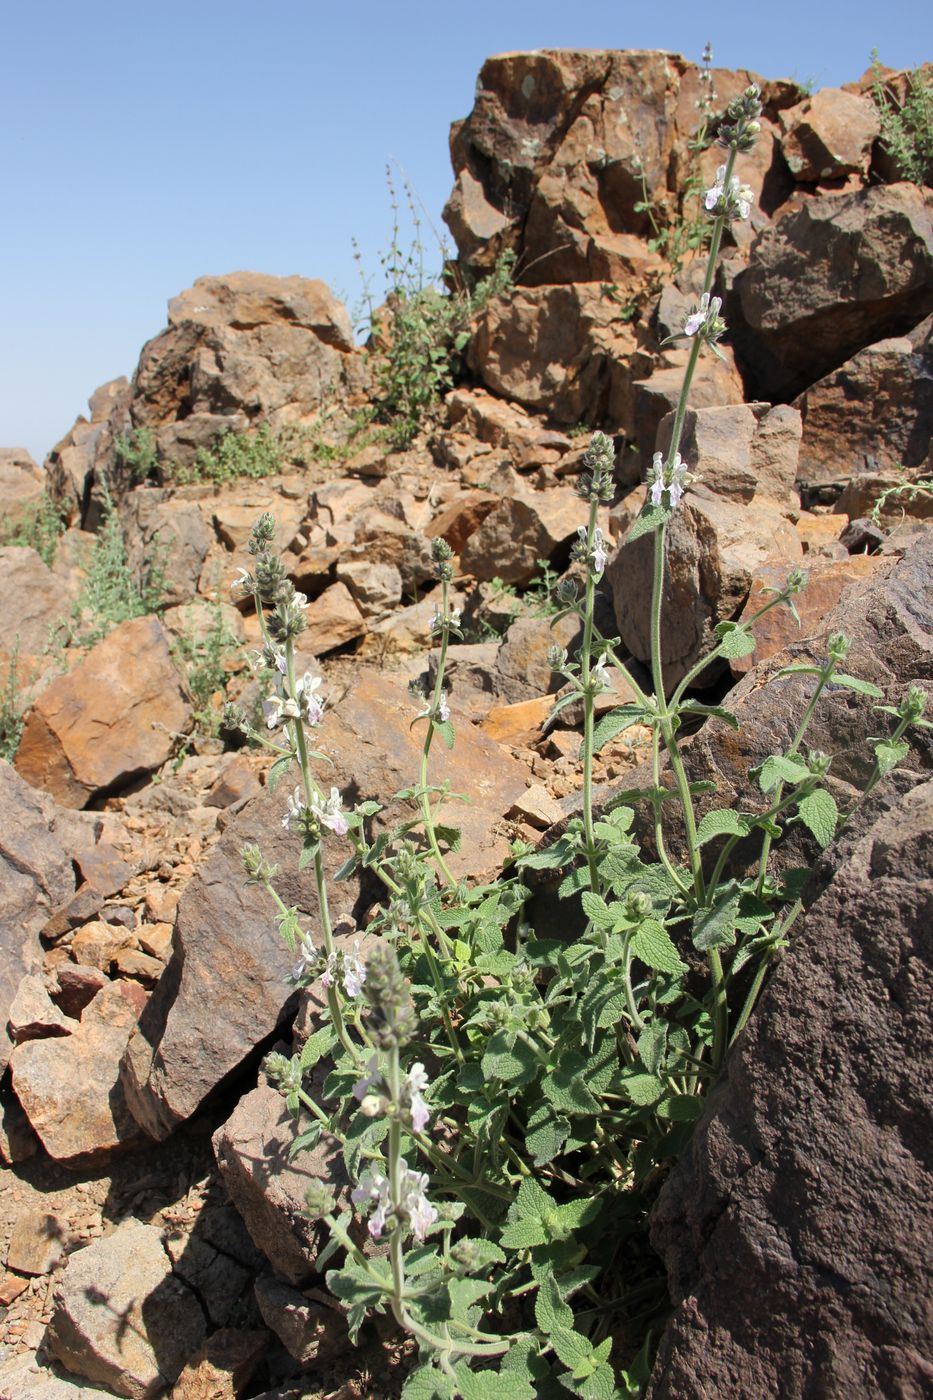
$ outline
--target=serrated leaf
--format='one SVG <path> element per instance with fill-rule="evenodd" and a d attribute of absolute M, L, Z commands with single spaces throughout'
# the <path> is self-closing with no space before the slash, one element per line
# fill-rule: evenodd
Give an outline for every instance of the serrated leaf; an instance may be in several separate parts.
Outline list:
<path fill-rule="evenodd" d="M 739 915 L 740 895 L 736 882 L 731 881 L 717 890 L 714 904 L 710 907 L 698 909 L 694 916 L 692 940 L 697 951 L 705 952 L 732 945 L 735 940 L 736 921 Z"/>
<path fill-rule="evenodd" d="M 331 1025 L 327 1024 L 320 1027 L 309 1036 L 302 1047 L 299 1058 L 299 1064 L 302 1071 L 306 1071 L 315 1065 L 329 1053 L 336 1043 L 336 1035 Z"/>
<path fill-rule="evenodd" d="M 570 1131 L 570 1124 L 568 1119 L 559 1114 L 550 1103 L 542 1103 L 537 1106 L 529 1116 L 525 1136 L 525 1146 L 531 1154 L 535 1166 L 543 1166 L 550 1162 L 560 1151 Z"/>
<path fill-rule="evenodd" d="M 909 754 L 909 745 L 903 741 L 893 743 L 889 741 L 882 740 L 875 742 L 874 747 L 875 754 L 881 776 L 885 775 L 890 771 Z"/>
<path fill-rule="evenodd" d="M 756 640 L 750 629 L 746 625 L 727 622 L 720 622 L 715 629 L 718 638 L 717 647 L 718 654 L 722 657 L 728 659 L 739 659 L 749 655 L 755 650 Z"/>
<path fill-rule="evenodd" d="M 801 799 L 796 809 L 801 820 L 814 836 L 821 848 L 827 847 L 834 838 L 838 822 L 838 810 L 836 802 L 831 793 L 824 789 L 817 789 Z"/>
<path fill-rule="evenodd" d="M 516 864 L 521 868 L 542 869 L 557 869 L 569 863 L 573 858 L 576 847 L 567 837 L 562 837 L 550 847 L 543 851 L 538 851 L 530 855 L 521 857 Z"/>
<path fill-rule="evenodd" d="M 684 971 L 686 966 L 681 959 L 673 942 L 663 925 L 655 920 L 647 919 L 639 927 L 633 936 L 630 945 L 633 955 L 653 970 L 674 974 Z"/>
<path fill-rule="evenodd" d="M 484 1076 L 508 1083 L 524 1084 L 534 1078 L 539 1068 L 539 1063 L 534 1051 L 526 1041 L 518 1039 L 513 1032 L 503 1030 L 497 1032 L 491 1037 L 481 1063 Z"/>
<path fill-rule="evenodd" d="M 612 1367 L 603 1362 L 587 1377 L 575 1385 L 575 1393 L 582 1400 L 616 1400 L 618 1393 L 616 1387 L 614 1373 Z"/>
<path fill-rule="evenodd" d="M 448 750 L 452 750 L 455 743 L 455 731 L 452 721 L 448 719 L 444 721 L 433 721 L 434 732 L 438 733 Z"/>
<path fill-rule="evenodd" d="M 641 537 L 651 533 L 663 526 L 670 517 L 671 511 L 660 505 L 646 504 L 626 536 L 625 544 L 629 544 Z"/>
<path fill-rule="evenodd" d="M 716 705 L 705 705 L 695 701 L 683 701 L 679 707 L 680 711 L 687 714 L 718 718 L 737 731 L 740 727 L 740 722 L 737 716 L 725 707 Z"/>
<path fill-rule="evenodd" d="M 612 711 L 602 717 L 594 727 L 593 736 L 594 752 L 598 752 L 609 742 L 623 732 L 637 723 L 650 721 L 650 716 L 643 706 L 632 704 L 626 704 L 620 708 Z"/>
<path fill-rule="evenodd" d="M 810 775 L 807 766 L 798 760 L 779 755 L 772 755 L 762 763 L 758 779 L 759 786 L 765 795 L 775 789 L 779 783 L 787 782 L 798 784 L 806 780 Z"/>
<path fill-rule="evenodd" d="M 459 1362 L 456 1368 L 456 1383 L 463 1400 L 534 1400 L 535 1392 L 529 1379 L 513 1372 L 495 1372 L 485 1369 L 475 1372 L 470 1370 L 466 1362 Z"/>
<path fill-rule="evenodd" d="M 590 887 L 591 881 L 588 866 L 582 865 L 571 870 L 563 879 L 558 888 L 558 897 L 563 899 Z"/>
<path fill-rule="evenodd" d="M 657 1110 L 659 1117 L 678 1122 L 691 1122 L 696 1120 L 703 1111 L 705 1101 L 702 1096 L 694 1095 L 673 1095 L 660 1103 Z"/>
<path fill-rule="evenodd" d="M 730 808 L 712 810 L 702 818 L 697 829 L 697 847 L 719 836 L 726 835 L 747 835 L 750 828 L 748 821 Z"/>
<path fill-rule="evenodd" d="M 299 856 L 298 865 L 299 872 L 308 866 L 307 865 L 313 862 L 320 848 L 320 843 L 312 839 L 306 839 Z"/>
<path fill-rule="evenodd" d="M 880 699 L 884 693 L 879 687 L 865 680 L 840 672 L 833 672 L 831 679 L 831 686 L 839 685 L 857 693 Z"/>
<path fill-rule="evenodd" d="M 656 1103 L 662 1096 L 664 1092 L 664 1086 L 654 1075 L 646 1074 L 624 1075 L 619 1081 L 622 1090 L 631 1101 L 640 1106 L 645 1106 Z"/>
<path fill-rule="evenodd" d="M 668 1024 L 661 1019 L 651 1022 L 639 1036 L 636 1045 L 639 1056 L 647 1072 L 652 1075 L 656 1075 L 663 1064 L 667 1046 Z"/>
<path fill-rule="evenodd" d="M 600 896 L 590 891 L 585 891 L 581 897 L 582 907 L 587 916 L 598 928 L 611 928 L 616 920 L 610 911 L 604 899 Z"/>
<path fill-rule="evenodd" d="M 433 1366 L 428 1365 L 419 1368 L 408 1376 L 403 1389 L 401 1400 L 453 1400 L 455 1392 L 453 1382 L 443 1373 Z"/>
<path fill-rule="evenodd" d="M 543 1224 L 540 1220 L 528 1218 L 514 1221 L 505 1226 L 500 1237 L 500 1242 L 504 1249 L 518 1250 L 528 1248 L 546 1243 L 548 1237 Z"/>
<path fill-rule="evenodd" d="M 551 1275 L 539 1288 L 535 1303 L 535 1316 L 538 1327 L 548 1336 L 558 1328 L 573 1329 L 573 1309 L 564 1301 L 555 1278 Z"/>
<path fill-rule="evenodd" d="M 551 1333 L 551 1341 L 558 1358 L 575 1375 L 587 1366 L 592 1360 L 593 1348 L 588 1338 L 567 1327 L 558 1327 Z"/>

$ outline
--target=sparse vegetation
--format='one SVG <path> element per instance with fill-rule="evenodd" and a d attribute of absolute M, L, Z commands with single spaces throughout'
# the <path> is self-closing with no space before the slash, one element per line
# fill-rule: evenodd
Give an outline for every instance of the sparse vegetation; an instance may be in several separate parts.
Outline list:
<path fill-rule="evenodd" d="M 88 560 L 88 571 L 74 609 L 69 639 L 90 647 L 124 621 L 158 611 L 162 603 L 165 591 L 163 554 L 157 545 L 139 584 L 134 578 L 129 567 L 121 523 L 109 489 L 104 483 L 104 518 Z"/>
<path fill-rule="evenodd" d="M 884 76 L 876 49 L 872 51 L 873 80 L 872 96 L 879 113 L 881 124 L 881 143 L 886 152 L 896 164 L 902 177 L 919 185 L 933 183 L 933 66 L 926 64 L 915 69 L 905 77 L 903 88 L 900 92 Z"/>
<path fill-rule="evenodd" d="M 0 544 L 7 546 L 26 546 L 34 549 L 49 567 L 53 563 L 57 550 L 59 539 L 65 528 L 65 514 L 62 508 L 54 502 L 47 492 L 43 492 L 36 503 L 28 508 L 22 520 L 12 527 L 0 526 Z"/>
<path fill-rule="evenodd" d="M 19 638 L 18 635 L 7 663 L 5 679 L 0 694 L 0 758 L 12 764 L 18 749 L 24 722 L 24 714 L 20 701 L 18 677 L 19 653 Z"/>
<path fill-rule="evenodd" d="M 209 737 L 217 737 L 221 731 L 223 706 L 215 707 L 212 702 L 216 694 L 225 692 L 228 675 L 227 661 L 241 646 L 227 624 L 221 602 L 218 597 L 210 604 L 211 620 L 207 631 L 199 630 L 193 625 L 173 643 L 173 652 L 177 663 L 184 673 L 193 702 L 194 731 Z"/>

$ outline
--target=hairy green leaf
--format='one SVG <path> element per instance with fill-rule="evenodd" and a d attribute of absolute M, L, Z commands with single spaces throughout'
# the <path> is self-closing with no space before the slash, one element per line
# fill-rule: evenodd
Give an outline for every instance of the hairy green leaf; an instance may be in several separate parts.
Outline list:
<path fill-rule="evenodd" d="M 684 971 L 686 966 L 681 959 L 673 942 L 663 925 L 656 920 L 647 919 L 638 928 L 631 940 L 631 952 L 647 966 L 657 971 L 675 974 Z"/>
<path fill-rule="evenodd" d="M 750 829 L 748 821 L 729 807 L 708 812 L 700 821 L 697 831 L 697 847 L 721 835 L 746 835 Z"/>
<path fill-rule="evenodd" d="M 824 789 L 817 789 L 806 796 L 798 803 L 797 811 L 801 820 L 811 832 L 822 848 L 828 846 L 835 836 L 838 819 L 838 810 L 836 802 L 831 793 Z"/>

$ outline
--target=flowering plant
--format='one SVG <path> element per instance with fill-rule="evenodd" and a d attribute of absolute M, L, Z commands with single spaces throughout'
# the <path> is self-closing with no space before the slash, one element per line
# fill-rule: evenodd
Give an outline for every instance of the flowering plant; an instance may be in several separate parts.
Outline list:
<path fill-rule="evenodd" d="M 310 1146 L 323 1136 L 341 1147 L 347 1182 L 311 1184 L 306 1206 L 329 1230 L 327 1283 L 345 1307 L 354 1339 L 369 1312 L 389 1310 L 419 1348 L 404 1400 L 608 1400 L 641 1395 L 648 1378 L 652 1325 L 661 1323 L 667 1302 L 664 1281 L 647 1241 L 646 1218 L 667 1168 L 683 1151 L 725 1054 L 749 1018 L 767 972 L 800 912 L 800 874 L 770 875 L 770 849 L 790 822 L 804 828 L 821 847 L 835 835 L 840 813 L 823 783 L 830 759 L 803 747 L 818 699 L 830 683 L 878 699 L 880 690 L 843 672 L 847 639 L 831 636 L 824 665 L 801 668 L 813 682 L 809 704 L 789 745 L 758 768 L 759 810 L 710 809 L 701 819 L 677 740 L 684 721 L 713 715 L 737 724 L 727 709 L 690 699 L 689 687 L 713 659 L 747 656 L 755 646 L 749 622 L 719 624 L 716 644 L 668 694 L 660 658 L 666 531 L 694 478 L 679 454 L 688 392 L 701 347 L 718 337 L 720 302 L 710 294 L 722 231 L 748 200 L 732 174 L 735 157 L 753 141 L 760 104 L 752 86 L 726 113 L 729 155 L 706 202 L 714 217 L 710 263 L 699 307 L 684 329 L 693 342 L 668 452 L 654 454 L 645 502 L 628 538 L 653 535 L 655 564 L 651 611 L 652 692 L 643 689 L 595 625 L 596 588 L 609 557 L 598 509 L 613 496 L 614 443 L 594 433 L 578 488 L 589 509 L 574 549 L 585 583 L 560 591 L 564 612 L 580 616 L 583 636 L 576 659 L 555 647 L 550 660 L 568 684 L 554 711 L 578 702 L 583 712 L 581 813 L 544 849 L 514 845 L 512 862 L 497 881 L 471 886 L 451 869 L 459 834 L 437 823 L 429 766 L 435 735 L 451 747 L 456 735 L 444 681 L 448 647 L 460 620 L 450 606 L 451 550 L 441 539 L 433 543 L 439 597 L 431 629 L 439 644 L 435 681 L 412 722 L 425 725 L 418 783 L 403 794 L 419 811 L 394 834 L 369 832 L 373 801 L 345 811 L 337 787 L 326 796 L 313 777 L 309 737 L 325 716 L 315 677 L 296 675 L 294 645 L 303 624 L 303 605 L 271 551 L 273 522 L 262 516 L 253 532 L 254 573 L 245 575 L 263 628 L 263 660 L 282 680 L 258 739 L 276 754 L 269 782 L 299 771 L 282 821 L 301 835 L 300 867 L 313 867 L 319 930 L 305 929 L 275 890 L 274 871 L 254 846 L 243 853 L 248 878 L 269 890 L 286 944 L 298 955 L 293 981 L 324 988 L 326 1006 L 297 1055 L 267 1057 L 267 1072 L 305 1123 L 296 1145 Z M 593 759 L 600 746 L 636 722 L 652 730 L 652 786 L 599 811 L 593 796 Z M 367 951 L 338 945 L 331 922 L 322 851 L 333 840 L 349 849 L 338 879 L 365 868 L 383 887 L 366 929 Z M 893 736 L 878 740 L 870 788 L 905 754 L 905 730 L 922 720 L 926 695 L 913 689 L 898 708 Z M 536 884 L 551 879 L 562 906 L 563 937 L 536 926 Z M 596 699 L 607 688 L 609 668 L 621 671 L 635 699 L 596 720 Z M 793 602 L 805 579 L 796 570 L 756 613 Z M 649 803 L 650 852 L 636 840 L 636 798 Z M 738 843 L 758 843 L 750 876 L 732 873 Z M 671 853 L 669 809 L 679 816 L 681 855 Z M 308 1092 L 307 1076 L 320 1065 L 320 1093 Z"/>

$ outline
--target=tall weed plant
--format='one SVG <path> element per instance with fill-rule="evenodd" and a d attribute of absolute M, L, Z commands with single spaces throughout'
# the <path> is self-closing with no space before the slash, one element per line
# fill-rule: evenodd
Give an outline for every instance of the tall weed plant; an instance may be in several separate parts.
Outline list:
<path fill-rule="evenodd" d="M 438 818 L 438 804 L 451 801 L 436 755 L 456 742 L 445 683 L 449 644 L 461 636 L 459 612 L 451 607 L 452 552 L 435 540 L 437 665 L 433 686 L 412 717 L 424 734 L 419 770 L 400 794 L 413 814 L 392 832 L 372 832 L 376 801 L 350 807 L 316 776 L 315 734 L 327 721 L 320 679 L 295 669 L 305 607 L 273 549 L 274 521 L 261 516 L 251 537 L 252 570 L 241 579 L 262 624 L 262 663 L 278 677 L 259 738 L 273 755 L 269 786 L 284 785 L 283 824 L 300 838 L 299 865 L 314 882 L 318 911 L 312 927 L 277 892 L 275 870 L 255 845 L 243 850 L 247 880 L 266 889 L 283 939 L 295 959 L 294 984 L 323 988 L 324 1011 L 298 1055 L 269 1055 L 265 1068 L 297 1118 L 296 1153 L 321 1141 L 339 1150 L 346 1181 L 311 1181 L 305 1206 L 330 1232 L 319 1262 L 356 1338 L 368 1315 L 388 1311 L 416 1343 L 417 1358 L 404 1386 L 405 1400 L 605 1400 L 642 1395 L 667 1301 L 661 1272 L 647 1242 L 647 1216 L 665 1174 L 685 1149 L 706 1098 L 801 910 L 802 871 L 774 874 L 769 856 L 789 825 L 801 825 L 825 847 L 844 818 L 824 783 L 832 758 L 807 747 L 809 722 L 829 685 L 881 702 L 878 688 L 844 671 L 848 640 L 831 635 L 821 664 L 788 667 L 809 689 L 808 703 L 791 741 L 753 771 L 759 801 L 711 808 L 701 817 L 679 743 L 685 725 L 712 716 L 738 728 L 731 711 L 690 698 L 690 688 L 712 660 L 745 657 L 754 650 L 753 619 L 719 623 L 715 644 L 672 691 L 665 681 L 661 651 L 667 530 L 693 478 L 679 451 L 692 379 L 701 353 L 714 352 L 726 328 L 712 287 L 723 232 L 748 213 L 752 196 L 735 169 L 759 136 L 760 94 L 753 84 L 729 108 L 717 131 L 726 156 L 702 202 L 710 222 L 706 286 L 681 331 L 691 350 L 668 452 L 654 454 L 645 503 L 629 535 L 652 537 L 651 689 L 643 688 L 594 622 L 596 593 L 610 549 L 598 523 L 599 507 L 613 497 L 614 445 L 603 433 L 593 434 L 580 484 L 582 520 L 575 555 L 585 583 L 562 588 L 561 609 L 582 621 L 578 659 L 555 647 L 550 661 L 569 686 L 554 708 L 577 702 L 582 708 L 582 813 L 544 850 L 517 843 L 501 877 L 477 885 L 452 869 L 461 834 Z M 596 809 L 592 762 L 601 745 L 634 724 L 650 727 L 653 783 L 644 793 Z M 346 853 L 337 881 L 363 871 L 380 882 L 383 897 L 370 922 L 371 953 L 334 936 L 324 853 L 334 842 Z M 878 706 L 888 721 L 868 788 L 905 757 L 910 725 L 924 726 L 925 693 L 911 688 L 897 707 Z M 532 883 L 552 879 L 572 938 L 535 927 Z M 597 720 L 595 703 L 618 671 L 634 699 Z M 793 602 L 805 579 L 796 569 L 755 615 Z M 648 805 L 651 850 L 636 840 L 636 799 Z M 757 845 L 748 875 L 732 873 L 737 843 Z"/>

